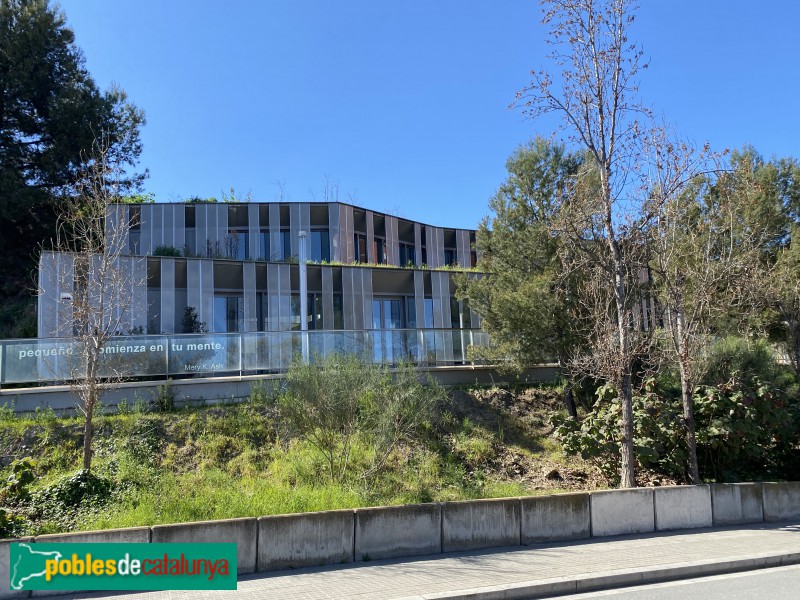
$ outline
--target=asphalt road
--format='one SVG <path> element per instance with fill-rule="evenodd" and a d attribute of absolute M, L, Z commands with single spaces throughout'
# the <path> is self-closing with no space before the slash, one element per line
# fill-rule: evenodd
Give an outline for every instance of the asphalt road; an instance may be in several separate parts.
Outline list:
<path fill-rule="evenodd" d="M 800 565 L 783 567 L 657 584 L 605 591 L 566 596 L 561 596 L 559 600 L 586 600 L 593 599 L 620 600 L 797 600 L 800 596 Z"/>

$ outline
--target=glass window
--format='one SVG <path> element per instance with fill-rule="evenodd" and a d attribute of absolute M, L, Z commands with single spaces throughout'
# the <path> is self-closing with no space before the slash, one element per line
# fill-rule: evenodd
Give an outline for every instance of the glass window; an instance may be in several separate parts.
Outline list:
<path fill-rule="evenodd" d="M 283 261 L 287 261 L 291 256 L 291 244 L 290 229 L 282 229 L 280 232 L 280 254 L 278 260 Z M 298 314 L 299 316 L 299 309 Z"/>
<path fill-rule="evenodd" d="M 424 317 L 425 319 L 424 328 L 428 329 L 432 329 L 434 325 L 433 311 L 434 307 L 432 298 L 426 298 L 423 300 L 424 304 Z"/>
<path fill-rule="evenodd" d="M 263 229 L 260 233 L 260 258 L 267 261 L 271 261 L 270 237 L 269 232 Z"/>
<path fill-rule="evenodd" d="M 399 266 L 415 266 L 415 249 L 413 244 L 401 242 L 399 246 Z"/>
<path fill-rule="evenodd" d="M 225 241 L 226 245 L 225 252 L 227 257 L 239 260 L 244 260 L 249 259 L 249 235 L 247 231 L 241 230 L 230 230 Z"/>
<path fill-rule="evenodd" d="M 378 264 L 382 264 L 386 262 L 385 249 L 385 240 L 382 238 L 374 237 L 373 249 L 375 261 Z"/>
<path fill-rule="evenodd" d="M 356 233 L 354 236 L 354 249 L 355 255 L 354 257 L 356 262 L 364 263 L 368 263 L 367 250 L 367 244 L 365 235 Z"/>
<path fill-rule="evenodd" d="M 306 316 L 308 326 L 308 330 L 323 330 L 323 318 L 322 295 L 318 293 L 308 293 L 307 310 L 308 314 Z M 291 330 L 301 330 L 300 308 L 300 294 L 291 294 Z"/>
<path fill-rule="evenodd" d="M 291 294 L 291 330 L 301 330 L 300 319 L 300 294 Z"/>
<path fill-rule="evenodd" d="M 243 330 L 243 320 L 244 314 L 243 298 L 239 296 L 215 296 L 214 301 L 214 332 L 220 333 L 229 332 L 238 332 Z"/>
<path fill-rule="evenodd" d="M 310 233 L 310 245 L 308 259 L 312 261 L 321 262 L 321 261 L 330 262 L 330 253 L 329 234 L 328 230 L 312 230 Z"/>
<path fill-rule="evenodd" d="M 334 294 L 333 297 L 334 326 L 333 328 L 336 330 L 340 330 L 344 329 L 343 316 L 343 294 Z"/>
<path fill-rule="evenodd" d="M 256 304 L 258 313 L 257 318 L 259 331 L 269 331 L 268 320 L 268 293 L 259 293 L 257 296 L 257 300 Z"/>
<path fill-rule="evenodd" d="M 451 326 L 454 329 L 460 329 L 461 325 L 459 303 L 455 297 L 450 297 Z"/>
<path fill-rule="evenodd" d="M 381 301 L 374 298 L 372 303 L 373 307 L 373 318 L 372 329 L 381 329 L 382 320 L 381 317 Z"/>
<path fill-rule="evenodd" d="M 415 301 L 413 297 L 405 297 L 406 317 L 406 328 L 412 329 L 417 327 L 416 312 L 416 308 Z"/>
<path fill-rule="evenodd" d="M 449 266 L 457 264 L 457 254 L 455 249 L 451 249 L 445 248 L 444 251 L 444 262 L 446 266 Z"/>
<path fill-rule="evenodd" d="M 160 289 L 147 289 L 147 321 L 148 325 L 147 330 L 147 334 L 156 334 L 161 333 L 160 306 L 161 298 Z"/>
<path fill-rule="evenodd" d="M 321 294 L 315 293 L 308 293 L 308 330 L 319 330 L 323 329 L 322 304 L 322 298 Z"/>
<path fill-rule="evenodd" d="M 130 254 L 135 255 L 139 255 L 140 245 L 141 231 L 131 229 L 129 232 L 129 246 L 128 250 Z"/>

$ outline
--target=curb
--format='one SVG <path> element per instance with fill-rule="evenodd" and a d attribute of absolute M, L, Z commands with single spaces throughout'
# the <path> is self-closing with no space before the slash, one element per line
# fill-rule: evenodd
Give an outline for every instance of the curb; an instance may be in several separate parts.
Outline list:
<path fill-rule="evenodd" d="M 523 600 L 548 597 L 679 580 L 800 564 L 800 552 L 789 554 L 770 554 L 732 560 L 679 563 L 670 566 L 647 569 L 642 568 L 611 571 L 589 576 L 576 576 L 483 587 L 405 597 L 399 600 Z"/>

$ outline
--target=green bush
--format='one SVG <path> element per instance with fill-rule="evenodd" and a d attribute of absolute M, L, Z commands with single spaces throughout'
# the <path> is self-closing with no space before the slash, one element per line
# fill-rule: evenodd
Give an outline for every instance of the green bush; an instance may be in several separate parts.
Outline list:
<path fill-rule="evenodd" d="M 413 439 L 430 420 L 437 406 L 444 397 L 444 391 L 439 385 L 431 381 L 422 382 L 417 371 L 411 365 L 401 365 L 392 372 L 387 366 L 370 364 L 352 355 L 331 354 L 310 364 L 297 361 L 292 364 L 286 378 L 287 389 L 278 399 L 278 409 L 285 422 L 294 432 L 313 445 L 325 458 L 331 480 L 342 482 L 356 467 L 351 463 L 352 453 L 358 439 L 370 447 L 369 456 L 362 456 L 358 466 L 360 478 L 371 478 L 383 470 L 389 457 L 401 442 Z"/>
<path fill-rule="evenodd" d="M 180 249 L 170 245 L 159 245 L 154 248 L 152 252 L 152 256 L 173 257 L 181 257 L 182 253 Z"/>
<path fill-rule="evenodd" d="M 777 382 L 783 381 L 780 369 L 756 360 L 738 360 L 718 361 L 715 373 L 719 376 L 734 366 L 754 365 L 748 375 L 733 371 L 729 380 L 719 384 L 698 386 L 693 394 L 698 458 L 701 475 L 705 480 L 726 481 L 771 478 L 795 479 L 800 471 L 800 402 L 796 393 L 767 382 L 752 374 L 757 366 L 763 373 L 772 370 Z M 686 480 L 687 451 L 685 447 L 680 400 L 659 388 L 655 379 L 648 379 L 633 398 L 635 455 L 639 465 L 680 480 Z M 598 387 L 596 404 L 581 423 L 558 415 L 553 418 L 557 437 L 562 441 L 565 452 L 579 455 L 596 463 L 611 482 L 617 483 L 620 463 L 620 431 L 621 409 L 613 386 Z"/>
<path fill-rule="evenodd" d="M 175 407 L 176 395 L 175 391 L 172 386 L 172 379 L 167 379 L 165 383 L 157 386 L 155 391 L 151 392 L 152 400 L 152 405 L 157 412 L 169 412 L 173 411 Z"/>
<path fill-rule="evenodd" d="M 681 409 L 679 401 L 663 398 L 656 390 L 655 379 L 648 379 L 641 390 L 637 390 L 633 397 L 634 425 L 634 451 L 638 465 L 678 478 L 682 478 L 686 456 L 679 431 Z M 576 454 L 595 463 L 611 483 L 618 484 L 621 458 L 621 407 L 614 387 L 608 384 L 597 388 L 595 405 L 581 422 L 559 414 L 553 416 L 556 437 L 562 442 L 566 454 Z"/>
<path fill-rule="evenodd" d="M 766 341 L 760 340 L 750 340 L 745 338 L 732 336 L 717 341 L 710 346 L 705 362 L 702 384 L 714 386 L 725 384 L 735 376 L 747 378 L 757 377 L 759 380 L 773 384 L 778 383 L 784 385 L 791 383 L 791 372 L 787 372 L 790 379 L 786 380 L 787 370 L 777 364 L 774 353 Z"/>

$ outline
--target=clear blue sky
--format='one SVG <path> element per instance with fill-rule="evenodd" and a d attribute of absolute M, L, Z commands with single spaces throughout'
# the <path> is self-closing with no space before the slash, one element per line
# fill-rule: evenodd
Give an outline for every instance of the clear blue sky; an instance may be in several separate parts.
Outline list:
<path fill-rule="evenodd" d="M 487 212 L 487 201 L 504 177 L 506 159 L 513 149 L 537 133 L 551 134 L 553 122 L 532 123 L 508 107 L 516 91 L 529 81 L 529 71 L 545 64 L 545 33 L 536 1 L 425 0 L 385 1 L 242 0 L 227 2 L 200 0 L 61 0 L 62 7 L 93 76 L 102 88 L 116 81 L 147 114 L 142 165 L 152 173 L 144 186 L 160 201 L 174 201 L 193 195 L 218 197 L 232 186 L 259 201 L 277 200 L 277 181 L 284 182 L 289 201 L 321 200 L 324 177 L 338 183 L 339 199 L 437 225 L 472 228 Z M 707 140 L 717 149 L 753 144 L 763 155 L 799 156 L 800 38 L 800 3 L 793 0 L 644 0 L 632 33 L 652 61 L 639 90 L 645 102 L 667 117 L 682 134 L 700 143 Z"/>

